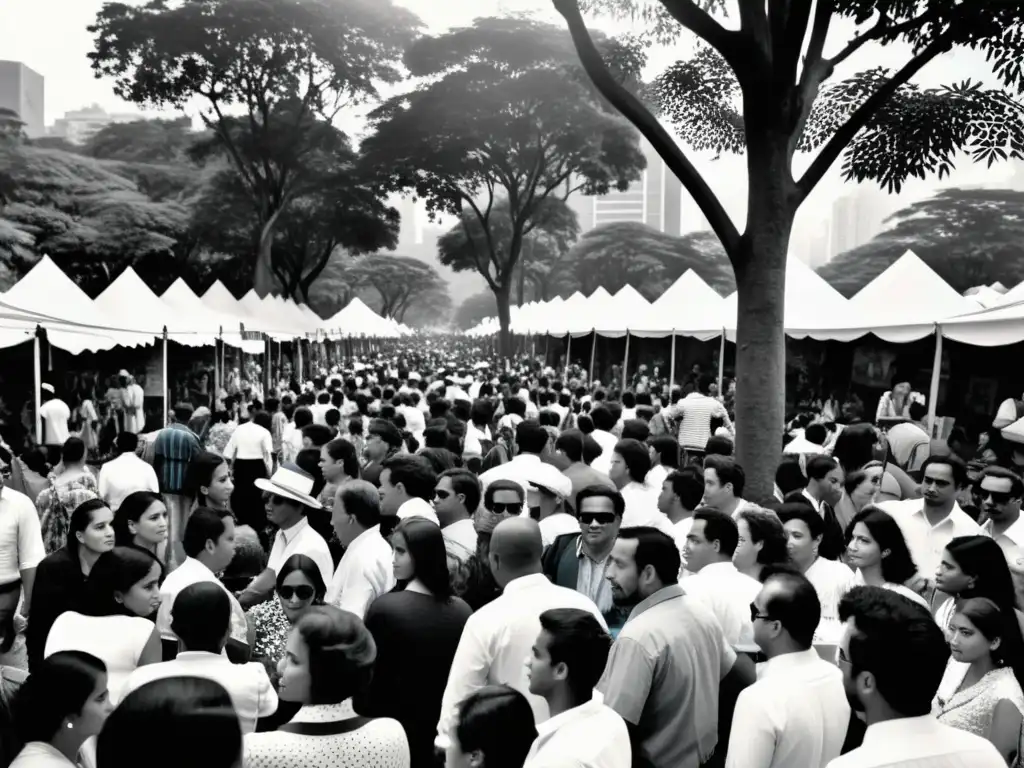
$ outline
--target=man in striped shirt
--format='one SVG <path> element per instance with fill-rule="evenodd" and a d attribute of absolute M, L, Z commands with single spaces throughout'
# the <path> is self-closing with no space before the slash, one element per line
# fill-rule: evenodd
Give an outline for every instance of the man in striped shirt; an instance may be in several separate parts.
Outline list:
<path fill-rule="evenodd" d="M 193 456 L 201 451 L 198 437 L 187 425 L 194 411 L 190 403 L 179 403 L 174 408 L 175 421 L 157 434 L 154 443 L 154 467 L 168 512 L 169 524 L 168 541 L 181 541 L 190 501 L 186 495 L 185 482 L 186 469 Z M 168 546 L 168 559 L 174 547 Z"/>
<path fill-rule="evenodd" d="M 728 430 L 733 433 L 733 426 L 725 406 L 718 400 L 710 396 L 709 392 L 715 381 L 714 376 L 702 375 L 699 382 L 699 391 L 692 392 L 675 404 L 664 410 L 665 420 L 678 423 L 678 438 L 680 446 L 688 452 L 703 454 L 708 440 L 711 436 L 711 419 L 720 418 Z"/>

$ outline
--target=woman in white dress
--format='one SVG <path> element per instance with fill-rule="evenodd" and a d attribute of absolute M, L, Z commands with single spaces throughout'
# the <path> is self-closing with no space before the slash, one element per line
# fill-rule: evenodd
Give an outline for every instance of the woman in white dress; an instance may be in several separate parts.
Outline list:
<path fill-rule="evenodd" d="M 929 610 L 929 603 L 916 589 L 927 588 L 927 583 L 918 574 L 900 527 L 887 512 L 869 505 L 856 514 L 846 530 L 847 560 L 856 570 L 856 583 L 882 587 L 898 593 Z"/>
<path fill-rule="evenodd" d="M 13 709 L 14 728 L 22 747 L 9 768 L 73 768 L 77 765 L 80 751 L 85 741 L 99 734 L 112 708 L 107 691 L 107 674 L 103 662 L 90 654 L 74 651 L 67 651 L 55 654 L 39 664 L 16 694 Z"/>
<path fill-rule="evenodd" d="M 162 574 L 161 565 L 151 553 L 134 547 L 116 547 L 98 558 L 88 577 L 86 605 L 65 612 L 53 623 L 46 640 L 44 658 L 62 651 L 82 651 L 98 657 L 106 666 L 111 699 L 116 706 L 127 677 L 139 666 L 162 661 L 162 653 L 159 634 L 152 620 L 146 617 L 153 616 L 160 604 L 159 585 Z"/>

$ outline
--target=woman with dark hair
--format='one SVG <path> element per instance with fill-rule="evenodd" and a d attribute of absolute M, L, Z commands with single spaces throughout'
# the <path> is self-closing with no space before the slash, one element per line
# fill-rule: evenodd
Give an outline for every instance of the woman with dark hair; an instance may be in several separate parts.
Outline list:
<path fill-rule="evenodd" d="M 521 768 L 537 735 L 532 709 L 523 694 L 507 685 L 486 686 L 468 696 L 459 704 L 456 723 L 451 731 L 451 742 L 446 753 L 446 768 Z"/>
<path fill-rule="evenodd" d="M 112 708 L 107 689 L 107 672 L 102 661 L 87 653 L 68 651 L 55 654 L 40 663 L 16 693 L 12 707 L 14 730 L 20 745 L 20 751 L 9 768 L 73 768 L 78 765 L 80 751 L 87 740 L 99 734 Z"/>
<path fill-rule="evenodd" d="M 329 765 L 339 768 L 371 766 L 382 768 L 409 768 L 409 742 L 400 723 L 388 718 L 370 719 L 357 715 L 352 700 L 364 695 L 373 677 L 376 647 L 372 636 L 356 615 L 330 606 L 316 606 L 299 619 L 288 638 L 286 654 L 282 663 L 279 693 L 281 700 L 300 704 L 301 708 L 291 721 L 276 732 L 248 734 L 245 738 L 245 765 L 249 768 L 305 768 L 316 765 Z M 405 695 L 415 698 L 418 694 L 407 688 Z"/>
<path fill-rule="evenodd" d="M 195 677 L 171 677 L 152 681 L 131 692 L 110 715 L 99 737 L 97 750 L 98 768 L 138 768 L 141 762 L 148 768 L 237 768 L 241 765 L 242 743 L 241 726 L 229 694 L 221 684 L 213 680 Z"/>
<path fill-rule="evenodd" d="M 958 604 L 970 598 L 983 597 L 993 601 L 1001 610 L 1015 611 L 1022 630 L 1024 630 L 1024 616 L 1016 608 L 1016 596 L 1009 567 L 1000 547 L 993 539 L 982 535 L 954 537 L 943 552 L 935 577 L 936 589 L 950 596 L 936 611 L 936 622 L 950 636 L 952 619 Z"/>
<path fill-rule="evenodd" d="M 354 479 L 359 479 L 359 457 L 353 444 L 348 440 L 341 438 L 337 438 L 324 445 L 320 450 L 320 456 L 319 467 L 326 483 L 318 499 L 328 512 L 332 509 L 336 492 L 339 487 Z"/>
<path fill-rule="evenodd" d="M 92 499 L 81 504 L 71 513 L 66 545 L 43 559 L 37 567 L 29 611 L 30 619 L 26 632 L 26 647 L 30 669 L 34 670 L 42 659 L 47 637 L 53 624 L 60 615 L 69 610 L 82 610 L 86 600 L 86 580 L 99 557 L 115 547 L 115 534 L 112 526 L 113 514 L 102 499 Z"/>
<path fill-rule="evenodd" d="M 788 564 L 787 537 L 784 527 L 776 514 L 768 510 L 748 507 L 737 513 L 738 543 L 733 555 L 733 564 L 740 572 L 760 581 L 761 574 L 765 567 Z"/>
<path fill-rule="evenodd" d="M 377 645 L 377 662 L 372 683 L 361 711 L 368 715 L 394 718 L 402 724 L 408 737 L 413 768 L 428 768 L 435 764 L 433 743 L 447 679 L 463 629 L 473 610 L 461 599 L 454 596 L 450 581 L 444 537 L 436 524 L 421 518 L 408 518 L 400 523 L 391 536 L 396 588 L 372 602 L 366 614 L 365 622 Z M 410 690 L 417 691 L 417 696 L 408 696 Z"/>
<path fill-rule="evenodd" d="M 832 455 L 841 465 L 846 476 L 874 461 L 883 461 L 886 475 L 891 479 L 887 485 L 894 481 L 899 486 L 902 499 L 919 498 L 920 494 L 917 483 L 890 459 L 887 439 L 872 424 L 860 423 L 845 426 L 838 435 L 832 449 Z"/>
<path fill-rule="evenodd" d="M 166 506 L 160 494 L 147 491 L 137 491 L 126 496 L 114 516 L 113 524 L 116 546 L 134 546 L 148 551 L 163 563 L 168 531 L 168 515 Z M 183 557 L 175 560 L 182 563 Z"/>
<path fill-rule="evenodd" d="M 951 655 L 933 703 L 933 713 L 941 723 L 985 738 L 992 742 L 1009 766 L 1020 766 L 1024 760 L 1021 754 L 1022 730 L 1024 723 L 1024 645 L 1018 624 L 1012 610 L 1002 609 L 992 600 L 985 598 L 971 598 L 960 603 L 951 619 L 949 640 Z"/>
<path fill-rule="evenodd" d="M 898 523 L 887 512 L 869 505 L 855 516 L 846 530 L 847 563 L 856 568 L 856 583 L 882 587 L 896 592 L 928 609 L 929 604 L 925 597 L 916 590 L 928 587 L 925 579 L 919 579 L 917 569 Z"/>
<path fill-rule="evenodd" d="M 149 553 L 134 547 L 116 547 L 97 558 L 88 577 L 86 605 L 76 607 L 61 614 L 52 625 L 46 639 L 44 657 L 63 651 L 81 651 L 95 655 L 106 664 L 112 701 L 116 704 L 128 675 L 139 666 L 162 661 L 162 654 L 159 633 L 150 617 L 154 615 L 160 603 L 159 589 L 163 566 Z"/>

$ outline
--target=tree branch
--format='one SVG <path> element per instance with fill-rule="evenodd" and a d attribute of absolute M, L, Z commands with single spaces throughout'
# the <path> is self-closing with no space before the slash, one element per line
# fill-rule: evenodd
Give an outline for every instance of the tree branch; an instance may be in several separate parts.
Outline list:
<path fill-rule="evenodd" d="M 756 49 L 761 55 L 761 60 L 756 62 L 756 68 L 772 65 L 771 57 L 773 53 L 772 38 L 766 7 L 764 0 L 738 0 L 739 13 L 742 33 L 746 34 L 748 40 L 754 43 Z"/>
<path fill-rule="evenodd" d="M 661 0 L 663 7 L 675 20 L 717 50 L 734 69 L 743 64 L 740 54 L 741 33 L 726 28 L 700 7 L 692 0 Z M 557 7 L 564 0 L 556 0 Z"/>
<path fill-rule="evenodd" d="M 815 68 L 822 59 L 823 53 L 834 12 L 834 0 L 817 0 L 816 8 L 806 55 L 804 59 L 805 64 L 800 83 L 804 84 L 807 80 L 809 70 Z"/>
<path fill-rule="evenodd" d="M 703 212 L 727 253 L 734 253 L 740 243 L 740 235 L 720 201 L 697 170 L 658 121 L 644 106 L 641 101 L 615 80 L 604 64 L 600 54 L 593 42 L 580 12 L 577 0 L 555 0 L 556 6 L 565 18 L 583 67 L 601 94 L 648 139 Z"/>
<path fill-rule="evenodd" d="M 813 0 L 792 0 L 785 4 L 786 14 L 779 10 L 780 4 L 770 3 L 769 9 L 776 9 L 771 15 L 773 32 L 772 37 L 776 85 L 784 92 L 791 92 L 792 88 L 797 82 L 797 72 L 804 40 L 807 34 Z"/>
<path fill-rule="evenodd" d="M 831 166 L 880 108 L 932 60 L 941 53 L 951 49 L 951 36 L 947 33 L 939 37 L 915 56 L 899 71 L 858 107 L 847 121 L 835 133 L 819 153 L 797 184 L 798 204 L 804 200 L 820 181 Z"/>
<path fill-rule="evenodd" d="M 837 67 L 861 49 L 866 43 L 880 39 L 884 36 L 895 37 L 928 23 L 939 19 L 943 14 L 938 10 L 929 10 L 915 17 L 898 24 L 892 24 L 890 18 L 886 14 L 881 14 L 875 24 L 866 32 L 850 41 L 846 47 L 830 60 L 831 69 Z"/>

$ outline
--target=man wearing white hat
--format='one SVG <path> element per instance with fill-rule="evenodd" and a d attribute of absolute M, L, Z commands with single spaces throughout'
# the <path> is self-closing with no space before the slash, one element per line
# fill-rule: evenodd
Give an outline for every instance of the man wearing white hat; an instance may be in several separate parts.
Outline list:
<path fill-rule="evenodd" d="M 69 437 L 68 422 L 70 418 L 70 410 L 67 404 L 56 395 L 54 386 L 44 382 L 41 386 L 41 399 L 42 403 L 39 413 L 43 423 L 43 443 L 47 450 L 49 462 L 54 466 L 59 462 L 62 447 Z"/>
<path fill-rule="evenodd" d="M 524 476 L 528 483 L 527 496 L 527 504 L 530 516 L 538 520 L 544 546 L 550 546 L 559 535 L 579 532 L 579 524 L 576 518 L 567 512 L 566 503 L 572 493 L 572 483 L 568 477 L 551 465 L 542 462 L 527 466 Z"/>
<path fill-rule="evenodd" d="M 145 425 L 144 398 L 144 391 L 127 370 L 122 369 L 119 373 L 119 382 L 122 388 L 121 397 L 124 410 L 124 431 L 140 434 L 143 430 Z"/>
<path fill-rule="evenodd" d="M 240 603 L 247 608 L 268 598 L 274 590 L 277 574 L 286 560 L 293 555 L 302 554 L 311 558 L 316 564 L 326 585 L 331 583 L 334 572 L 333 561 L 327 544 L 323 537 L 308 524 L 306 509 L 322 509 L 321 505 L 310 495 L 314 484 L 314 478 L 295 464 L 285 463 L 278 468 L 270 479 L 261 478 L 254 481 L 255 486 L 263 492 L 268 519 L 279 528 L 274 540 L 265 570 L 254 579 L 239 596 Z"/>

